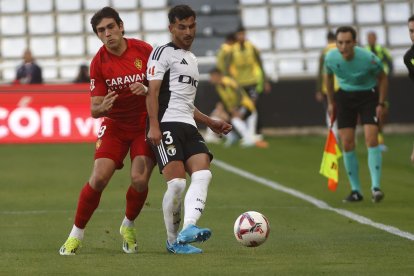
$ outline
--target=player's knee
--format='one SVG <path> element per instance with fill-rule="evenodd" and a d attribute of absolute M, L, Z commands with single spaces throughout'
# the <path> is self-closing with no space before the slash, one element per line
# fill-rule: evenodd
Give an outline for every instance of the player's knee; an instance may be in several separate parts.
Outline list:
<path fill-rule="evenodd" d="M 191 176 L 192 182 L 197 181 L 197 182 L 199 181 L 209 184 L 212 178 L 212 174 L 210 170 L 201 170 L 194 172 Z"/>
<path fill-rule="evenodd" d="M 89 182 L 91 187 L 96 190 L 99 191 L 103 191 L 108 184 L 110 179 L 107 177 L 103 175 L 93 175 L 90 180 Z"/>
<path fill-rule="evenodd" d="M 167 191 L 175 195 L 181 195 L 184 191 L 186 187 L 186 179 L 180 178 L 175 178 L 167 182 Z"/>
<path fill-rule="evenodd" d="M 131 184 L 138 192 L 143 191 L 147 189 L 148 185 L 148 176 L 147 176 L 144 174 L 132 174 L 131 177 Z"/>

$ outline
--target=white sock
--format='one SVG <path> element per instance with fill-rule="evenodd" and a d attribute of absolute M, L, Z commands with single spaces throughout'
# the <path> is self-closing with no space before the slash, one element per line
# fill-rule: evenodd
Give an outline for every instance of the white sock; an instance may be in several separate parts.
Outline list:
<path fill-rule="evenodd" d="M 202 213 L 205 207 L 206 198 L 207 198 L 208 187 L 212 177 L 211 171 L 207 170 L 201 170 L 193 173 L 191 177 L 191 183 L 186 194 L 184 202 L 184 221 L 183 230 L 190 224 L 196 224 Z"/>
<path fill-rule="evenodd" d="M 168 242 L 171 244 L 175 242 L 180 224 L 181 220 L 181 205 L 182 195 L 185 189 L 186 185 L 186 179 L 179 178 L 175 178 L 167 182 L 167 191 L 165 192 L 162 204 L 165 226 L 166 226 Z"/>
<path fill-rule="evenodd" d="M 79 228 L 74 225 L 73 226 L 73 227 L 69 235 L 69 237 L 74 237 L 80 240 L 83 240 L 84 234 L 84 229 Z"/>
<path fill-rule="evenodd" d="M 246 144 L 252 144 L 253 142 L 253 136 L 249 133 L 246 122 L 239 118 L 236 117 L 231 119 L 231 122 L 234 127 L 241 136 L 243 138 L 243 142 Z"/>
<path fill-rule="evenodd" d="M 126 216 L 125 216 L 122 222 L 122 226 L 130 227 L 134 227 L 134 221 L 129 220 Z"/>
<path fill-rule="evenodd" d="M 255 137 L 256 135 L 256 131 L 258 116 L 256 111 L 253 111 L 250 116 L 246 119 L 246 121 L 248 132 L 250 136 Z"/>

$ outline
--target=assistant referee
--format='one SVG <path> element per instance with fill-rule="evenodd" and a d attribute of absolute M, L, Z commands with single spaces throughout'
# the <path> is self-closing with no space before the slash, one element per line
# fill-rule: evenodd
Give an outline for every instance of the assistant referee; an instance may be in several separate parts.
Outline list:
<path fill-rule="evenodd" d="M 385 195 L 380 188 L 380 183 L 382 164 L 382 155 L 378 143 L 378 124 L 384 109 L 388 86 L 388 81 L 381 62 L 378 57 L 364 49 L 356 46 L 356 32 L 351 26 L 343 26 L 338 28 L 335 35 L 337 48 L 330 51 L 327 55 L 324 63 L 325 67 L 328 105 L 329 116 L 337 116 L 340 139 L 343 145 L 345 166 L 351 187 L 351 193 L 345 198 L 343 202 L 357 202 L 363 200 L 358 170 L 359 170 L 358 162 L 355 150 L 355 130 L 359 118 L 364 129 L 365 141 L 368 151 L 368 162 L 371 179 L 372 202 L 380 202 Z M 334 75 L 338 78 L 340 90 L 334 95 Z"/>

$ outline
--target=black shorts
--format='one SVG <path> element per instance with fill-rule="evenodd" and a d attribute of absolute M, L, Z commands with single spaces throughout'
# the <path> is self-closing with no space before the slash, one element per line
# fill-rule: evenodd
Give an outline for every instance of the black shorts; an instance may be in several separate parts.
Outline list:
<path fill-rule="evenodd" d="M 374 88 L 366 91 L 358 91 L 348 92 L 340 90 L 335 94 L 335 98 L 337 110 L 337 114 L 338 128 L 355 128 L 357 124 L 359 115 L 361 124 L 369 124 L 378 125 L 378 120 L 376 116 L 376 109 L 379 98 L 378 89 Z"/>
<path fill-rule="evenodd" d="M 199 132 L 197 128 L 190 124 L 178 122 L 164 122 L 159 124 L 162 135 L 162 140 L 161 144 L 157 146 L 151 145 L 151 147 L 155 155 L 161 173 L 165 166 L 172 161 L 182 161 L 184 162 L 192 156 L 201 153 L 207 153 L 212 161 L 213 156 L 207 147 L 203 137 Z"/>
<path fill-rule="evenodd" d="M 250 98 L 251 99 L 252 99 L 255 103 L 258 97 L 259 93 L 256 88 L 257 87 L 256 83 L 255 85 L 251 85 L 245 86 L 243 88 L 247 93 L 247 94 Z"/>

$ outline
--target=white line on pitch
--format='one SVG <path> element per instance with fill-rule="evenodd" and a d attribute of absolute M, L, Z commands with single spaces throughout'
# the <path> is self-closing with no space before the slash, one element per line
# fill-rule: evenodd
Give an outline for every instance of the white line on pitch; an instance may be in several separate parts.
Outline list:
<path fill-rule="evenodd" d="M 225 170 L 233 173 L 242 177 L 249 179 L 258 183 L 279 191 L 289 194 L 297 198 L 299 198 L 312 204 L 321 209 L 328 210 L 339 214 L 355 221 L 362 224 L 368 225 L 373 227 L 407 239 L 414 241 L 414 234 L 407 232 L 401 230 L 395 227 L 375 222 L 370 219 L 365 217 L 343 209 L 335 208 L 331 207 L 325 202 L 317 199 L 311 196 L 305 194 L 299 191 L 286 187 L 276 182 L 257 176 L 253 174 L 240 169 L 224 162 L 219 160 L 213 160 L 213 164 Z"/>

